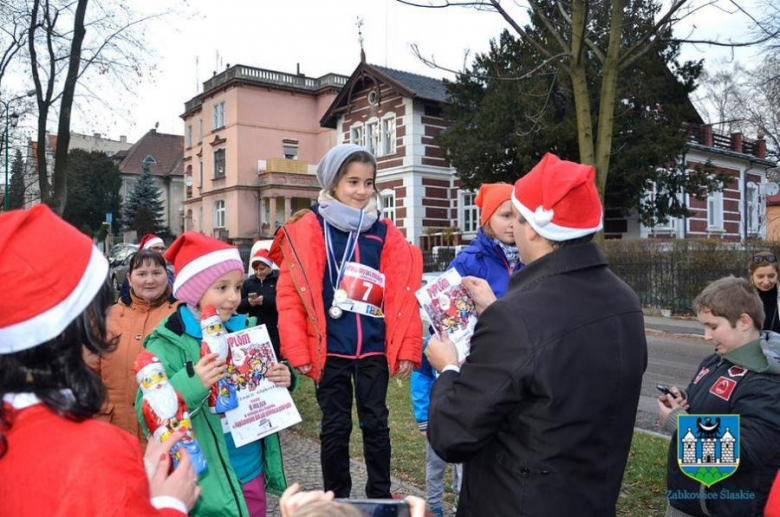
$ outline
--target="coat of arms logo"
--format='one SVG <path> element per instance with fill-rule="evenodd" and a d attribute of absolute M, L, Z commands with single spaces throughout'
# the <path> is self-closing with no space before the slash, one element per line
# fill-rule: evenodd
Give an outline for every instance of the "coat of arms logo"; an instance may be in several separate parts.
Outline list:
<path fill-rule="evenodd" d="M 678 415 L 678 428 L 677 449 L 678 464 L 683 473 L 709 487 L 733 474 L 737 470 L 740 460 L 739 433 L 740 426 L 739 415 Z"/>

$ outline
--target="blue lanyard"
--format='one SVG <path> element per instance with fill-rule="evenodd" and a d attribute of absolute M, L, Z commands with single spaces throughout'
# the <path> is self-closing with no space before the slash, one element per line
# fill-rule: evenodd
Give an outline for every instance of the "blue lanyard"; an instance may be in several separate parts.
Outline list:
<path fill-rule="evenodd" d="M 326 256 L 331 283 L 334 290 L 338 289 L 345 272 L 347 263 L 351 260 L 357 246 L 363 219 L 364 213 L 361 209 L 357 232 L 350 232 L 347 241 L 342 259 L 338 264 L 335 254 L 330 227 L 327 221 L 324 221 L 324 228 L 326 251 Z M 333 268 L 337 268 L 336 282 L 333 282 Z"/>

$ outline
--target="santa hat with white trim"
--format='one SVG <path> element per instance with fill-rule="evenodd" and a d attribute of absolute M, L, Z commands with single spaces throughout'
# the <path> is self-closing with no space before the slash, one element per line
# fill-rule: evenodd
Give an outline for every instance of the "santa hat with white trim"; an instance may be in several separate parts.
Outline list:
<path fill-rule="evenodd" d="M 33 348 L 57 337 L 88 307 L 106 281 L 109 263 L 88 237 L 60 218 L 45 205 L 38 205 L 31 209 L 11 211 L 0 215 L 0 283 L 5 291 L 0 298 L 0 354 L 10 354 Z"/>
<path fill-rule="evenodd" d="M 154 246 L 164 246 L 163 240 L 159 237 L 153 234 L 149 233 L 149 234 L 144 235 L 139 244 L 139 248 L 142 250 L 150 249 Z"/>
<path fill-rule="evenodd" d="M 173 242 L 163 256 L 170 263 L 174 264 L 175 274 L 173 289 L 174 297 L 194 307 L 198 305 L 203 295 L 214 282 L 227 273 L 237 269 L 243 274 L 243 263 L 237 249 L 216 239 L 194 232 L 185 232 Z"/>
<path fill-rule="evenodd" d="M 591 166 L 563 160 L 548 152 L 535 167 L 515 183 L 512 198 L 513 204 L 539 235 L 553 241 L 567 241 L 598 232 L 603 228 L 603 209 L 595 183 L 595 169 Z"/>
<path fill-rule="evenodd" d="M 270 255 L 268 250 L 262 249 L 258 249 L 252 257 L 250 261 L 250 266 L 253 267 L 256 262 L 261 262 L 270 268 L 274 267 L 274 262 L 270 259 Z"/>

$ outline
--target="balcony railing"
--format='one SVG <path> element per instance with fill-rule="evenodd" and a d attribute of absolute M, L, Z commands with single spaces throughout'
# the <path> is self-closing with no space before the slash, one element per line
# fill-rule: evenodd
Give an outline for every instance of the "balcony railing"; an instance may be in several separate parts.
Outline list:
<path fill-rule="evenodd" d="M 328 74 L 319 78 L 307 77 L 303 75 L 293 74 L 240 65 L 236 65 L 204 82 L 204 92 L 207 92 L 233 79 L 239 79 L 262 84 L 291 87 L 314 92 L 327 87 L 341 88 L 346 84 L 348 77 L 336 74 Z"/>

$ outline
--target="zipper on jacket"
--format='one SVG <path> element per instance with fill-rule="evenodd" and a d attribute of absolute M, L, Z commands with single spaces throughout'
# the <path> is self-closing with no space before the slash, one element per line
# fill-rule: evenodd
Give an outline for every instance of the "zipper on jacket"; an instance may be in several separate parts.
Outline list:
<path fill-rule="evenodd" d="M 229 474 L 229 471 L 225 463 L 221 453 L 219 449 L 218 438 L 212 428 L 208 419 L 208 415 L 204 415 L 205 421 L 208 427 L 217 446 L 216 451 L 226 475 L 227 480 L 233 494 L 238 510 L 239 516 L 243 516 L 240 503 L 234 487 Z M 243 498 L 243 492 L 242 495 Z"/>

